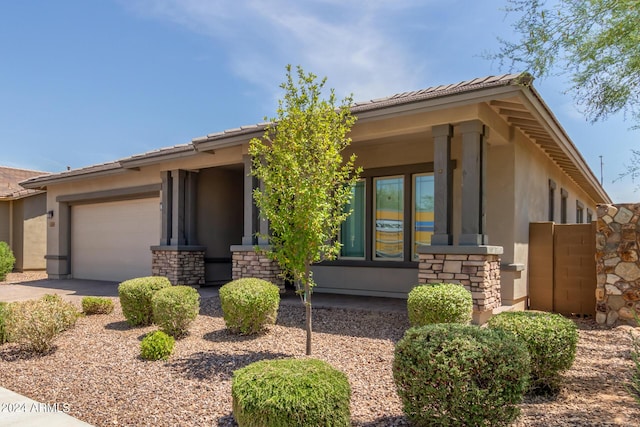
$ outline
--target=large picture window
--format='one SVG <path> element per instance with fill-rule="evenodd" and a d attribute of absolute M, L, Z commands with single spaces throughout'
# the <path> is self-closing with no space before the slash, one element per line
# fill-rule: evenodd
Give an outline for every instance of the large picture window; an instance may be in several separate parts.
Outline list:
<path fill-rule="evenodd" d="M 343 258 L 365 259 L 365 253 L 365 180 L 360 180 L 352 188 L 352 197 L 350 203 L 345 208 L 346 211 L 352 210 L 351 214 L 342 225 L 341 232 L 340 241 L 342 245 L 340 256 Z"/>
<path fill-rule="evenodd" d="M 413 176 L 413 217 L 412 254 L 413 260 L 418 260 L 418 255 L 417 250 L 419 245 L 430 245 L 432 236 L 434 231 L 434 179 L 433 174 L 417 174 Z"/>
<path fill-rule="evenodd" d="M 373 179 L 375 191 L 374 196 L 375 211 L 374 216 L 375 229 L 374 231 L 375 239 L 375 248 L 374 259 L 379 259 L 383 260 L 388 259 L 396 260 L 404 258 L 404 177 L 400 176 L 376 178 Z"/>

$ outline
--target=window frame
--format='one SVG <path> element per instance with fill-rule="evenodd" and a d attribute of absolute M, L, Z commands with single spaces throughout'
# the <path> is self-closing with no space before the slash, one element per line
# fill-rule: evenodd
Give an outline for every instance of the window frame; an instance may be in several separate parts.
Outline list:
<path fill-rule="evenodd" d="M 364 209 L 363 207 L 365 217 L 363 221 L 362 231 L 363 235 L 363 256 L 359 257 L 351 256 L 344 256 L 338 253 L 338 259 L 347 260 L 365 260 L 367 252 L 367 224 L 366 220 L 367 206 L 367 183 L 365 179 L 359 178 L 356 183 L 363 183 L 364 189 L 364 195 L 363 193 L 364 201 Z M 341 238 L 342 228 L 340 232 L 339 238 Z M 342 245 L 344 243 L 341 241 Z"/>

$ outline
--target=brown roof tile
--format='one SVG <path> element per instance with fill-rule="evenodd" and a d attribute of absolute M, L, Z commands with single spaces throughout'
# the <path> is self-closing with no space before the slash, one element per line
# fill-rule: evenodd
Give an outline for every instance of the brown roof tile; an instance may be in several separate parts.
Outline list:
<path fill-rule="evenodd" d="M 0 167 L 0 198 L 6 198 L 11 199 L 24 197 L 38 192 L 39 191 L 26 189 L 19 184 L 20 182 L 32 177 L 48 175 L 48 173 L 40 171 L 22 169 L 7 167 Z"/>

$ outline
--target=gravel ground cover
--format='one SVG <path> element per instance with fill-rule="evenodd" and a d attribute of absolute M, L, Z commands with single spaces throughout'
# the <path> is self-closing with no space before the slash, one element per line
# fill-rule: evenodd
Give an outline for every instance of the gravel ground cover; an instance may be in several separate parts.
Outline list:
<path fill-rule="evenodd" d="M 243 337 L 230 334 L 225 329 L 218 298 L 209 298 L 202 301 L 201 312 L 188 337 L 176 342 L 174 354 L 168 361 L 148 362 L 139 358 L 139 343 L 143 336 L 156 327 L 132 328 L 127 325 L 118 304 L 113 314 L 89 316 L 80 319 L 75 327 L 57 338 L 57 348 L 46 356 L 32 356 L 21 352 L 14 343 L 0 346 L 0 385 L 36 400 L 47 403 L 69 403 L 70 415 L 98 426 L 235 426 L 231 412 L 230 379 L 234 370 L 261 359 L 304 356 L 304 311 L 302 307 L 281 306 L 277 323 L 267 334 L 254 337 Z M 359 426 L 407 426 L 393 383 L 391 369 L 394 345 L 409 325 L 405 314 L 338 309 L 315 309 L 314 314 L 313 356 L 328 362 L 348 375 L 352 390 L 351 408 L 353 424 Z M 592 321 L 576 319 L 580 335 L 577 358 L 573 367 L 565 376 L 565 386 L 557 398 L 527 398 L 521 406 L 522 414 L 514 426 L 621 426 L 638 425 L 640 409 L 623 385 L 631 378 L 629 327 L 602 329 Z"/>

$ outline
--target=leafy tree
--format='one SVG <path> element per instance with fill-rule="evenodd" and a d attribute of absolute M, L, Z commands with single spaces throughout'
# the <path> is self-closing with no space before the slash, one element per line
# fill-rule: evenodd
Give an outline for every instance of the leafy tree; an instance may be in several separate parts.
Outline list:
<path fill-rule="evenodd" d="M 312 263 L 335 258 L 341 246 L 337 238 L 341 225 L 351 212 L 343 209 L 352 196 L 351 188 L 357 181 L 360 171 L 354 167 L 355 154 L 345 161 L 341 152 L 352 142 L 347 136 L 355 120 L 350 111 L 351 97 L 346 98 L 336 108 L 336 97 L 332 88 L 328 100 L 321 98 L 326 78 L 318 82 L 314 73 L 305 74 L 301 67 L 297 67 L 298 82 L 294 82 L 291 66 L 287 66 L 287 81 L 280 86 L 285 91 L 284 99 L 279 100 L 276 118 L 270 120 L 262 139 L 251 139 L 249 151 L 253 159 L 252 172 L 262 183 L 261 188 L 254 191 L 254 197 L 262 218 L 269 220 L 270 233 L 267 237 L 271 245 L 270 255 L 293 280 L 306 308 L 306 355 L 311 354 L 311 338 L 312 328 L 311 295 L 314 284 L 310 267 Z"/>
<path fill-rule="evenodd" d="M 593 122 L 600 120 L 620 111 L 631 114 L 636 126 L 640 127 L 640 19 L 640 0 L 558 0 L 548 6 L 546 0 L 508 0 L 507 12 L 519 15 L 519 19 L 512 26 L 521 39 L 513 42 L 502 39 L 499 53 L 488 56 L 501 62 L 510 61 L 512 67 L 523 66 L 536 76 L 543 77 L 553 73 L 570 77 L 572 83 L 569 89 L 577 103 L 583 107 L 587 118 Z"/>

